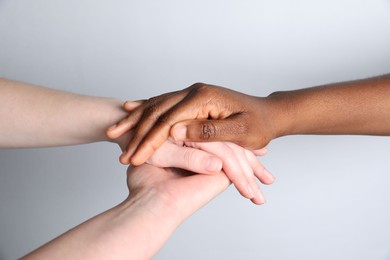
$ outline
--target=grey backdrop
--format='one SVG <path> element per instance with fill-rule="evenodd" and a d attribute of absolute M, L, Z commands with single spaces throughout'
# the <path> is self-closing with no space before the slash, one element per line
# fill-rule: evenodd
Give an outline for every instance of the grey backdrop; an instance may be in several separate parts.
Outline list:
<path fill-rule="evenodd" d="M 336 0 L 318 1 L 304 0 L 186 1 L 180 0 L 154 1 L 38 0 L 32 1 L 2 0 L 0 4 L 0 76 L 75 92 L 128 99 L 139 99 L 182 88 L 199 81 L 221 85 L 254 95 L 267 95 L 273 91 L 297 88 L 382 74 L 390 71 L 390 0 Z M 390 165 L 389 160 L 390 138 L 381 137 L 325 136 L 294 136 L 275 140 L 269 147 L 270 153 L 260 160 L 278 177 L 275 185 L 263 188 L 269 203 L 260 207 L 251 205 L 232 188 L 197 213 L 179 228 L 155 259 L 390 259 Z M 119 149 L 110 144 L 93 144 L 75 147 L 0 151 L 0 259 L 15 259 L 90 217 L 119 203 L 126 195 L 124 167 L 118 164 Z"/>

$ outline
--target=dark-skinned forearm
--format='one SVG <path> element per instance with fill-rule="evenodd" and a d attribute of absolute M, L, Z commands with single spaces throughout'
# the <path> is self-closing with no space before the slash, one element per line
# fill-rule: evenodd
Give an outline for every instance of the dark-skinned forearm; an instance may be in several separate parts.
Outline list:
<path fill-rule="evenodd" d="M 366 79 L 327 85 L 291 91 L 273 93 L 266 99 L 271 109 L 274 120 L 275 137 L 297 134 L 347 134 L 370 135 L 390 135 L 390 74 L 387 75 Z"/>

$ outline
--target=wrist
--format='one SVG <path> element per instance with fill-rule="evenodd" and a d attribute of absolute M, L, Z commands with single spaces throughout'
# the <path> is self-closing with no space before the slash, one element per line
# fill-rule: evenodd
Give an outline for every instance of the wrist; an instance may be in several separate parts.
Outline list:
<path fill-rule="evenodd" d="M 133 257 L 137 259 L 152 259 L 155 254 L 160 250 L 175 230 L 183 220 L 175 211 L 173 206 L 169 204 L 167 200 L 160 194 L 158 190 L 152 187 L 146 187 L 139 190 L 135 190 L 131 192 L 132 194 L 122 203 L 120 213 L 125 224 L 120 226 L 120 230 L 125 231 L 124 237 L 128 237 L 128 245 L 135 249 L 136 253 Z"/>
<path fill-rule="evenodd" d="M 117 123 L 121 120 L 125 118 L 128 114 L 123 108 L 123 101 L 120 100 L 115 98 L 101 98 L 103 99 L 102 103 L 106 106 L 103 122 L 102 141 L 106 141 L 115 143 L 119 145 L 121 149 L 125 148 L 124 145 L 128 145 L 126 144 L 128 143 L 124 144 L 127 140 L 128 142 L 129 137 L 123 136 L 115 139 L 111 139 L 107 136 L 106 132 L 108 128 Z"/>
<path fill-rule="evenodd" d="M 270 119 L 269 125 L 272 130 L 271 137 L 273 139 L 284 136 L 293 134 L 293 111 L 294 111 L 293 106 L 294 106 L 290 99 L 288 98 L 288 94 L 285 92 L 279 91 L 281 92 L 273 92 L 268 97 L 262 98 L 266 108 L 266 113 Z"/>
<path fill-rule="evenodd" d="M 140 188 L 134 189 L 130 191 L 130 195 L 128 197 L 124 202 L 124 209 L 130 212 L 138 211 L 143 213 L 151 218 L 152 223 L 157 222 L 161 224 L 161 220 L 166 221 L 167 227 L 172 227 L 166 229 L 172 229 L 179 225 L 178 222 L 181 222 L 183 218 L 180 213 L 177 209 L 177 204 L 176 199 L 171 198 L 175 196 L 171 196 L 162 188 L 158 188 L 160 187 L 152 185 L 144 186 Z"/>

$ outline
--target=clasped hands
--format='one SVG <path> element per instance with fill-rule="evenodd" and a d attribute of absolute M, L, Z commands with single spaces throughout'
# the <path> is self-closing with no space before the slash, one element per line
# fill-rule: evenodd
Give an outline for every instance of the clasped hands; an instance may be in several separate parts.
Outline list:
<path fill-rule="evenodd" d="M 129 113 L 128 117 L 108 129 L 106 134 L 111 138 L 117 140 L 123 152 L 119 160 L 124 164 L 131 164 L 135 166 L 146 167 L 147 171 L 138 167 L 128 169 L 128 183 L 130 191 L 135 188 L 134 183 L 141 183 L 140 185 L 158 185 L 154 182 L 146 181 L 145 176 L 161 180 L 162 176 L 155 176 L 165 171 L 164 182 L 185 178 L 197 179 L 201 182 L 193 181 L 186 184 L 187 186 L 191 183 L 202 191 L 202 186 L 197 187 L 203 180 L 215 181 L 217 186 L 228 179 L 244 197 L 259 205 L 265 202 L 264 196 L 259 187 L 257 180 L 264 184 L 273 184 L 274 178 L 256 158 L 266 153 L 265 145 L 272 139 L 272 133 L 263 132 L 259 135 L 261 125 L 269 125 L 270 119 L 258 116 L 259 111 L 264 114 L 266 109 L 262 107 L 259 98 L 250 96 L 224 88 L 197 83 L 186 89 L 166 94 L 146 100 L 133 102 L 129 101 L 124 104 L 124 109 Z M 213 177 L 204 175 L 222 175 L 219 177 Z M 141 170 L 143 177 L 136 175 Z M 176 187 L 173 193 L 181 189 Z M 149 166 L 141 165 L 146 162 Z"/>

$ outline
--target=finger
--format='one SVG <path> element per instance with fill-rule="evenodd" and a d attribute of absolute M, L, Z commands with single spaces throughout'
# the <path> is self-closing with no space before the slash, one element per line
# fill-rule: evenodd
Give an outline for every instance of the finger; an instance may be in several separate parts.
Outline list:
<path fill-rule="evenodd" d="M 166 110 L 168 107 L 160 105 L 165 100 L 170 100 L 171 102 L 175 102 L 175 96 L 176 92 L 171 92 L 155 97 L 151 98 L 148 100 L 126 101 L 123 105 L 123 108 L 127 111 L 132 113 L 127 117 L 128 118 L 121 121 L 117 124 L 110 127 L 107 131 L 107 135 L 111 138 L 117 138 L 134 128 L 141 120 L 141 123 L 146 120 L 153 124 L 157 117 L 158 119 L 158 115 L 154 115 L 161 109 L 156 109 L 160 107 L 165 107 Z M 136 131 L 135 137 L 139 136 L 139 133 Z M 143 119 L 148 116 L 149 114 L 149 118 Z M 150 117 L 154 117 L 151 121 Z M 184 93 L 180 94 L 184 96 Z M 137 146 L 139 143 L 138 139 Z M 129 157 L 130 155 L 126 156 Z M 164 102 L 167 103 L 167 101 Z"/>
<path fill-rule="evenodd" d="M 222 160 L 206 152 L 201 150 L 188 147 L 178 146 L 169 142 L 165 142 L 156 152 L 152 157 L 147 160 L 147 164 L 148 163 L 158 167 L 172 167 L 179 168 L 191 171 L 196 173 L 207 174 L 214 174 L 220 172 L 222 169 Z"/>
<path fill-rule="evenodd" d="M 113 125 L 107 129 L 106 134 L 109 138 L 114 139 L 115 139 L 121 136 L 127 132 L 131 130 L 134 124 L 131 123 L 131 118 L 126 118 Z M 141 100 L 137 101 L 127 101 L 123 104 L 123 108 L 128 112 L 133 112 L 133 110 L 139 107 L 144 102 Z M 140 112 L 137 113 L 140 114 Z M 133 117 L 134 119 L 134 114 Z"/>
<path fill-rule="evenodd" d="M 127 101 L 123 104 L 123 108 L 127 111 L 130 112 L 141 105 L 146 101 L 144 100 L 137 100 L 135 101 Z"/>
<path fill-rule="evenodd" d="M 125 152 L 121 157 L 123 161 L 129 160 L 137 165 L 144 163 L 169 137 L 169 130 L 172 124 L 170 121 L 166 120 L 166 112 L 168 111 L 184 98 L 187 92 L 173 92 L 165 94 L 160 97 L 151 98 L 142 105 L 140 106 L 143 112 L 141 117 L 136 119 L 138 125 L 134 132 L 134 136 Z M 164 99 L 165 97 L 169 99 Z"/>
<path fill-rule="evenodd" d="M 266 155 L 267 151 L 268 153 L 268 148 L 266 147 L 263 148 L 255 150 L 252 151 L 254 155 L 258 156 L 262 156 Z"/>
<path fill-rule="evenodd" d="M 273 183 L 275 179 L 275 177 L 260 163 L 256 157 L 251 151 L 247 150 L 245 150 L 245 155 L 252 168 L 254 172 L 254 174 L 260 181 L 261 182 L 268 185 Z"/>
<path fill-rule="evenodd" d="M 260 189 L 256 192 L 259 192 L 256 194 L 258 195 L 251 199 L 251 200 L 254 204 L 258 205 L 262 205 L 266 203 L 266 200 L 264 195 L 261 189 Z"/>
<path fill-rule="evenodd" d="M 153 153 L 157 151 L 164 142 L 168 139 L 170 126 L 168 125 L 162 125 L 159 130 L 155 135 L 148 135 L 144 138 L 143 133 L 148 132 L 151 127 L 153 126 L 153 122 L 145 120 L 142 121 L 137 127 L 135 131 L 134 130 L 134 135 L 127 148 L 125 152 L 121 156 L 121 162 L 130 162 L 134 165 L 139 165 L 145 162 Z"/>
<path fill-rule="evenodd" d="M 183 103 L 183 100 L 173 106 L 167 111 L 163 109 L 166 113 L 159 115 L 155 112 L 147 112 L 138 125 L 133 138 L 129 145 L 127 150 L 123 157 L 130 160 L 132 164 L 138 165 L 143 163 L 169 138 L 169 133 L 172 126 L 177 121 L 172 121 L 170 115 L 178 109 L 180 110 L 184 107 L 191 107 L 191 102 L 187 103 Z M 179 118 L 195 118 L 197 114 L 189 109 L 184 109 Z M 171 105 L 163 103 L 153 109 L 159 110 L 159 107 L 168 107 Z M 183 98 L 182 92 L 176 99 Z"/>
<path fill-rule="evenodd" d="M 131 131 L 132 127 L 131 123 L 129 123 L 128 118 L 124 118 L 126 119 L 123 119 L 116 124 L 112 126 L 106 130 L 106 134 L 109 138 L 114 139 L 118 138 L 127 132 Z"/>
<path fill-rule="evenodd" d="M 222 161 L 218 158 L 200 150 L 187 147 L 182 147 L 184 148 L 180 148 L 179 154 L 174 155 L 169 158 L 173 159 L 171 163 L 172 167 L 180 168 L 194 172 L 204 174 L 211 174 L 220 172 L 222 169 Z"/>
<path fill-rule="evenodd" d="M 242 163 L 237 156 L 236 152 L 223 142 L 205 143 L 193 142 L 185 143 L 192 147 L 198 148 L 208 152 L 216 155 L 222 160 L 223 164 L 223 169 L 226 175 L 234 185 L 241 195 L 246 198 L 250 199 L 256 196 L 255 191 L 257 190 L 252 187 L 248 179 L 247 175 L 250 175 L 248 170 L 242 167 Z M 248 171 L 246 175 L 244 171 Z M 253 177 L 253 171 L 252 174 Z"/>
<path fill-rule="evenodd" d="M 246 154 L 245 155 L 246 150 L 236 144 L 227 142 L 226 145 L 230 147 L 235 153 L 237 156 L 238 163 L 239 163 L 243 170 L 243 176 L 244 174 L 249 186 L 248 188 L 252 190 L 253 196 L 251 199 L 255 204 L 263 204 L 265 201 L 264 195 L 263 195 L 257 182 L 254 174 L 254 170 L 250 161 L 248 161 Z"/>
<path fill-rule="evenodd" d="M 109 138 L 115 139 L 119 137 L 133 129 L 142 116 L 142 105 L 140 105 L 132 111 L 130 115 L 127 118 L 123 119 L 118 123 L 114 125 L 107 129 L 106 133 Z"/>
<path fill-rule="evenodd" d="M 158 105 L 152 105 L 148 108 L 152 111 L 147 113 L 146 117 L 139 123 L 144 125 L 149 124 L 149 127 L 139 126 L 140 131 L 136 130 L 135 139 L 129 146 L 129 151 L 125 157 L 131 157 L 131 161 L 135 163 L 143 163 L 169 136 L 169 132 L 172 126 L 176 123 L 183 120 L 200 118 L 204 119 L 209 117 L 209 112 L 210 108 L 204 108 L 203 105 L 208 103 L 210 97 L 200 96 L 199 92 L 193 91 L 187 89 L 177 93 L 176 96 L 169 96 L 168 104 L 166 106 L 170 108 L 163 113 L 156 119 L 157 111 L 160 110 Z M 172 99 L 174 99 L 174 105 L 171 107 Z M 217 109 L 214 113 L 218 113 Z M 139 135 L 138 132 L 142 132 Z"/>
<path fill-rule="evenodd" d="M 170 133 L 174 140 L 190 141 L 197 142 L 201 142 L 208 141 L 206 142 L 219 141 L 227 141 L 236 143 L 242 146 L 247 146 L 248 132 L 248 128 L 244 120 L 241 120 L 239 114 L 227 118 L 219 120 L 188 120 L 175 124 L 172 128 Z"/>

